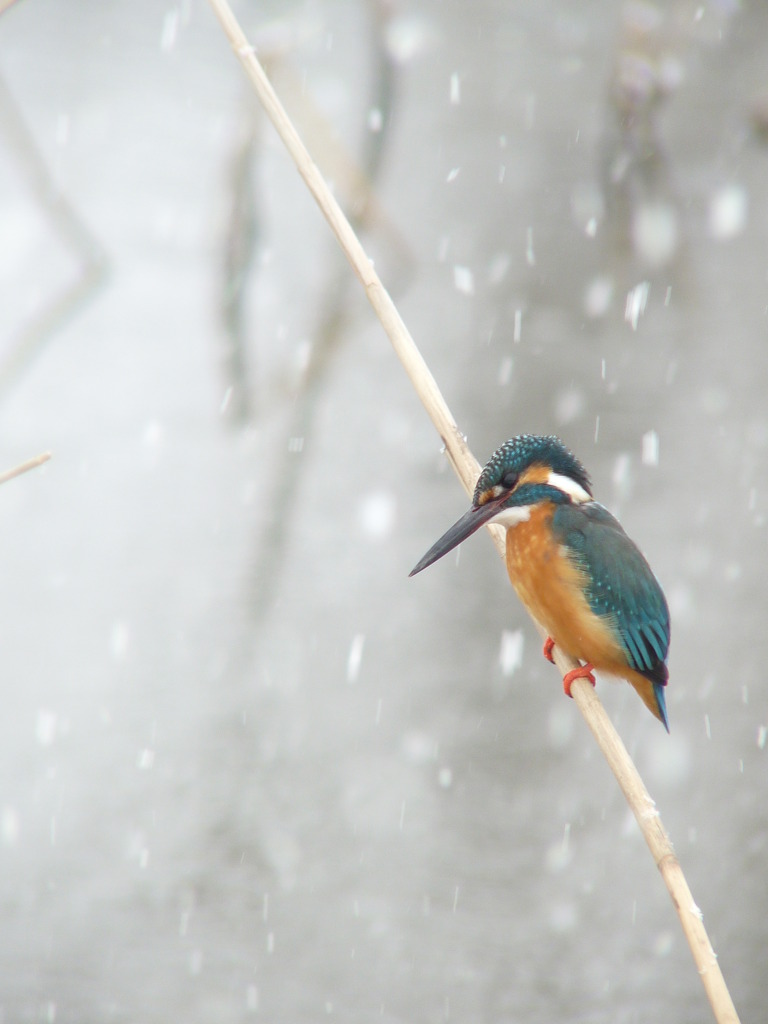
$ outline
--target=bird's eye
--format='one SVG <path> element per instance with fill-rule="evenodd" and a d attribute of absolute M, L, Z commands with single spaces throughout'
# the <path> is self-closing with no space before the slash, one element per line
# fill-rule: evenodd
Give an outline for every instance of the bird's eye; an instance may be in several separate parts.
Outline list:
<path fill-rule="evenodd" d="M 500 483 L 505 490 L 512 490 L 515 486 L 518 480 L 518 474 L 512 470 L 507 470 L 502 477 Z"/>

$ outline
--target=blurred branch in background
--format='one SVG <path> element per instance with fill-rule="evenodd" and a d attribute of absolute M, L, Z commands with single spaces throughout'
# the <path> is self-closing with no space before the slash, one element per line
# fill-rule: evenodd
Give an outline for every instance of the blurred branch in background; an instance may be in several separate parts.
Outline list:
<path fill-rule="evenodd" d="M 68 254 L 76 260 L 77 268 L 75 280 L 54 296 L 12 333 L 10 340 L 0 353 L 0 393 L 9 386 L 26 364 L 37 354 L 53 335 L 85 302 L 93 297 L 106 277 L 107 261 L 104 252 L 79 215 L 59 191 L 46 161 L 38 147 L 18 105 L 4 81 L 0 77 L 0 131 L 4 137 L 9 151 L 16 156 L 25 183 L 42 213 L 45 223 L 58 237 Z"/>
<path fill-rule="evenodd" d="M 292 29 L 272 25 L 257 42 L 267 67 L 281 82 L 297 124 L 312 141 L 325 175 L 333 181 L 335 190 L 350 211 L 355 231 L 374 233 L 401 288 L 407 280 L 413 261 L 406 242 L 378 201 L 375 189 L 392 123 L 395 91 L 395 66 L 385 40 L 389 5 L 383 0 L 370 0 L 368 6 L 370 27 L 369 98 L 362 107 L 366 114 L 359 161 L 350 154 L 287 60 L 296 45 Z M 252 332 L 247 313 L 249 290 L 258 286 L 259 246 L 263 238 L 254 178 L 261 140 L 250 106 L 234 150 L 230 173 L 231 196 L 225 252 L 222 315 L 226 334 L 224 356 L 226 411 L 233 422 L 243 423 L 264 415 L 267 410 L 253 407 L 257 384 L 252 380 L 250 346 Z M 348 266 L 335 248 L 330 255 L 311 344 L 297 380 L 285 381 L 282 389 L 262 387 L 294 402 L 288 434 L 299 445 L 310 435 L 323 385 L 339 345 L 349 336 L 348 326 L 355 313 Z M 281 511 L 269 520 L 256 546 L 250 607 L 257 622 L 270 606 L 292 523 L 290 514 L 299 480 L 300 460 L 281 459 L 269 508 Z"/>
<path fill-rule="evenodd" d="M 385 39 L 389 7 L 385 0 L 369 0 L 370 84 L 360 156 L 355 159 L 314 100 L 290 62 L 302 40 L 288 23 L 279 22 L 266 27 L 255 42 L 269 76 L 278 82 L 287 108 L 319 161 L 326 178 L 334 182 L 334 190 L 350 213 L 356 231 L 376 233 L 400 281 L 408 277 L 413 261 L 407 243 L 377 199 L 375 188 L 390 131 L 394 102 L 395 67 Z M 259 252 L 263 238 L 257 191 L 256 171 L 260 154 L 260 124 L 249 101 L 239 124 L 229 171 L 230 194 L 224 250 L 221 313 L 225 335 L 222 357 L 226 392 L 225 412 L 234 423 L 245 423 L 260 411 L 253 408 L 259 381 L 253 381 L 252 328 L 247 314 L 249 294 L 259 284 Z M 348 275 L 342 260 L 333 260 L 329 272 L 330 277 L 322 291 L 329 301 L 317 316 L 318 327 L 298 382 L 283 382 L 282 397 L 297 396 L 300 402 L 316 377 L 321 375 L 337 342 L 343 338 L 348 298 Z"/>
<path fill-rule="evenodd" d="M 251 391 L 248 368 L 248 327 L 246 305 L 249 284 L 256 273 L 255 259 L 260 235 L 253 179 L 253 169 L 257 158 L 258 138 L 253 114 L 249 104 L 239 125 L 233 147 L 229 169 L 229 192 L 230 199 L 223 259 L 223 279 L 221 293 L 221 313 L 224 330 L 224 342 L 222 348 L 222 361 L 225 384 L 225 413 L 230 420 L 237 423 L 247 422 L 251 415 Z"/>
<path fill-rule="evenodd" d="M 478 465 L 460 433 L 429 369 L 355 233 L 332 195 L 275 93 L 240 26 L 225 0 L 209 0 L 217 17 L 269 116 L 350 262 L 425 408 L 444 442 L 448 456 L 468 493 L 477 478 Z M 572 692 L 578 706 L 625 795 L 667 887 L 678 915 L 706 993 L 719 1024 L 737 1024 L 738 1017 L 702 920 L 701 912 L 694 901 L 657 810 L 621 740 L 589 683 L 584 679 L 575 681 Z M 563 674 L 576 665 L 555 649 L 556 662 Z M 491 532 L 498 547 L 503 531 L 497 528 Z"/>
<path fill-rule="evenodd" d="M 622 5 L 619 32 L 607 89 L 607 101 L 602 142 L 601 188 L 603 209 L 595 209 L 596 221 L 604 217 L 609 228 L 607 242 L 612 263 L 618 253 L 627 265 L 626 278 L 618 282 L 619 294 L 639 277 L 663 273 L 671 280 L 686 270 L 684 217 L 687 198 L 679 195 L 671 162 L 660 125 L 661 113 L 686 82 L 695 53 L 706 46 L 721 43 L 737 5 L 711 3 L 699 5 L 696 14 L 688 0 L 661 3 L 650 0 L 628 0 Z"/>

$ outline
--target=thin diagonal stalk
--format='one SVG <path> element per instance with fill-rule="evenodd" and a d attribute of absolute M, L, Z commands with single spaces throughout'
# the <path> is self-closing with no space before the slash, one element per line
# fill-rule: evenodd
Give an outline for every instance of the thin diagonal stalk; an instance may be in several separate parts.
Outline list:
<path fill-rule="evenodd" d="M 472 491 L 480 468 L 459 431 L 427 365 L 349 223 L 330 192 L 282 106 L 226 0 L 209 0 L 231 45 L 242 64 L 262 104 L 350 262 L 428 414 L 444 442 L 448 457 L 468 494 Z M 576 679 L 572 688 L 574 699 L 609 764 L 635 816 L 671 896 L 718 1024 L 737 1024 L 739 1020 L 703 922 L 655 806 L 626 749 L 591 685 L 584 679 Z M 564 674 L 577 665 L 554 648 L 555 663 Z M 502 528 L 491 526 L 490 530 L 501 554 L 504 549 Z"/>
<path fill-rule="evenodd" d="M 6 471 L 0 473 L 0 485 L 1 485 L 14 478 L 35 468 L 48 461 L 51 457 L 50 453 L 46 452 L 32 458 Z"/>

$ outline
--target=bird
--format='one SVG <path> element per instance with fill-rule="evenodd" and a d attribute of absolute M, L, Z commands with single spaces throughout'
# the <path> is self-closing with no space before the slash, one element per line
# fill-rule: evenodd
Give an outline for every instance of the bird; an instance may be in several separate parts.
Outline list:
<path fill-rule="evenodd" d="M 496 523 L 506 528 L 506 564 L 510 580 L 524 607 L 547 632 L 543 655 L 551 661 L 554 646 L 580 663 L 579 667 L 565 674 L 563 681 L 565 693 L 571 697 L 571 683 L 582 676 L 595 686 L 594 670 L 629 681 L 652 714 L 670 731 L 664 691 L 668 681 L 667 659 L 670 645 L 670 615 L 664 593 L 643 554 L 615 517 L 593 498 L 591 482 L 586 469 L 558 437 L 523 434 L 506 441 L 493 454 L 477 480 L 471 507 L 430 549 L 408 575 L 413 576 L 440 559 L 485 524 Z"/>

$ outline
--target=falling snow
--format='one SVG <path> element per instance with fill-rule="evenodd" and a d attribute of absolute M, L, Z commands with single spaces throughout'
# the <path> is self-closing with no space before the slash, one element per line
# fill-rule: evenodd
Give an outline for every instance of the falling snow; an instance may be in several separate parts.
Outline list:
<path fill-rule="evenodd" d="M 497 285 L 501 283 L 507 276 L 511 266 L 511 258 L 509 252 L 502 252 L 495 255 L 490 263 L 488 271 L 488 279 L 490 284 Z"/>
<path fill-rule="evenodd" d="M 514 364 L 514 359 L 510 356 L 504 356 L 501 361 L 498 374 L 498 383 L 503 386 L 508 384 L 512 378 Z"/>
<path fill-rule="evenodd" d="M 41 709 L 38 713 L 35 733 L 39 744 L 42 746 L 50 746 L 56 738 L 58 722 L 58 717 L 56 713 L 47 709 Z"/>
<path fill-rule="evenodd" d="M 474 274 L 469 267 L 457 265 L 453 268 L 454 285 L 457 291 L 468 296 L 473 296 L 475 292 Z"/>
<path fill-rule="evenodd" d="M 458 72 L 451 73 L 450 82 L 450 101 L 452 105 L 456 105 L 460 103 L 461 99 L 461 81 Z"/>
<path fill-rule="evenodd" d="M 611 306 L 614 290 L 614 284 L 612 278 L 606 275 L 600 275 L 592 280 L 587 287 L 584 298 L 584 309 L 587 315 L 594 319 L 605 316 Z"/>
<path fill-rule="evenodd" d="M 390 18 L 386 21 L 385 30 L 385 40 L 388 51 L 393 60 L 399 64 L 406 64 L 416 59 L 427 50 L 434 40 L 434 26 L 427 18 L 419 14 L 403 13 Z"/>
<path fill-rule="evenodd" d="M 172 50 L 176 43 L 179 25 L 180 13 L 177 8 L 173 8 L 166 13 L 164 17 L 161 38 L 161 49 L 166 52 Z"/>
<path fill-rule="evenodd" d="M 501 636 L 501 642 L 499 656 L 499 663 L 504 676 L 509 677 L 522 665 L 524 650 L 524 635 L 522 630 L 509 631 L 504 629 Z"/>
<path fill-rule="evenodd" d="M 646 280 L 637 285 L 628 293 L 625 308 L 625 321 L 630 324 L 633 331 L 637 330 L 639 318 L 645 311 L 650 291 L 650 283 Z"/>
<path fill-rule="evenodd" d="M 642 435 L 642 461 L 644 465 L 651 466 L 657 466 L 659 462 L 659 439 L 658 435 L 655 431 L 651 430 Z"/>
<path fill-rule="evenodd" d="M 516 309 L 514 313 L 514 318 L 513 341 L 518 344 L 521 341 L 522 333 L 522 309 Z"/>
<path fill-rule="evenodd" d="M 143 1019 L 148 991 L 156 1020 L 486 1020 L 584 1018 L 651 1019 L 687 1020 L 703 998 L 677 922 L 632 817 L 604 768 L 575 701 L 565 698 L 483 529 L 430 575 L 407 580 L 412 564 L 468 506 L 433 430 L 334 241 L 256 103 L 238 58 L 258 56 L 343 209 L 363 222 L 362 241 L 480 461 L 507 437 L 524 430 L 562 433 L 662 580 L 673 616 L 669 737 L 625 683 L 596 688 L 639 766 L 706 910 L 725 864 L 739 875 L 715 936 L 744 1021 L 764 1019 L 763 952 L 768 946 L 763 860 L 768 711 L 760 669 L 768 654 L 759 622 L 768 580 L 768 442 L 765 268 L 765 171 L 764 4 L 701 3 L 699 10 L 652 0 L 601 5 L 472 4 L 274 5 L 266 27 L 240 3 L 248 43 L 233 54 L 204 4 L 101 4 L 87 40 L 75 19 L 59 18 L 43 50 L 34 4 L 7 12 L 1 268 L 5 276 L 2 348 L 9 372 L 1 412 L 8 464 L 48 447 L 51 466 L 3 488 L 3 786 L 0 814 L 6 1020 Z M 620 110 L 613 75 L 632 66 L 637 91 Z M 629 947 L 648 951 L 654 972 L 626 970 Z M 541 983 L 554 962 L 570 989 Z M 91 252 L 104 260 L 89 290 Z"/>
<path fill-rule="evenodd" d="M 0 841 L 4 846 L 9 847 L 16 845 L 19 839 L 20 833 L 20 822 L 18 812 L 14 807 L 5 805 L 0 812 Z"/>
<path fill-rule="evenodd" d="M 678 249 L 680 238 L 680 229 L 679 218 L 676 208 L 670 204 L 662 202 L 654 202 L 641 205 L 634 215 L 632 226 L 632 239 L 635 250 L 640 258 L 651 268 L 660 268 L 671 262 Z"/>
<path fill-rule="evenodd" d="M 365 640 L 365 634 L 356 634 L 353 638 L 349 651 L 347 659 L 347 682 L 354 683 L 357 681 L 361 665 Z"/>
<path fill-rule="evenodd" d="M 362 533 L 371 540 L 380 543 L 390 537 L 394 528 L 396 517 L 396 502 L 394 494 L 388 491 L 376 491 L 366 495 L 360 500 L 358 508 L 358 517 Z"/>
<path fill-rule="evenodd" d="M 740 235 L 744 230 L 746 225 L 748 212 L 748 199 L 746 191 L 743 187 L 735 185 L 729 185 L 714 193 L 710 199 L 709 212 L 709 228 L 711 236 L 720 241 L 726 241 Z"/>

